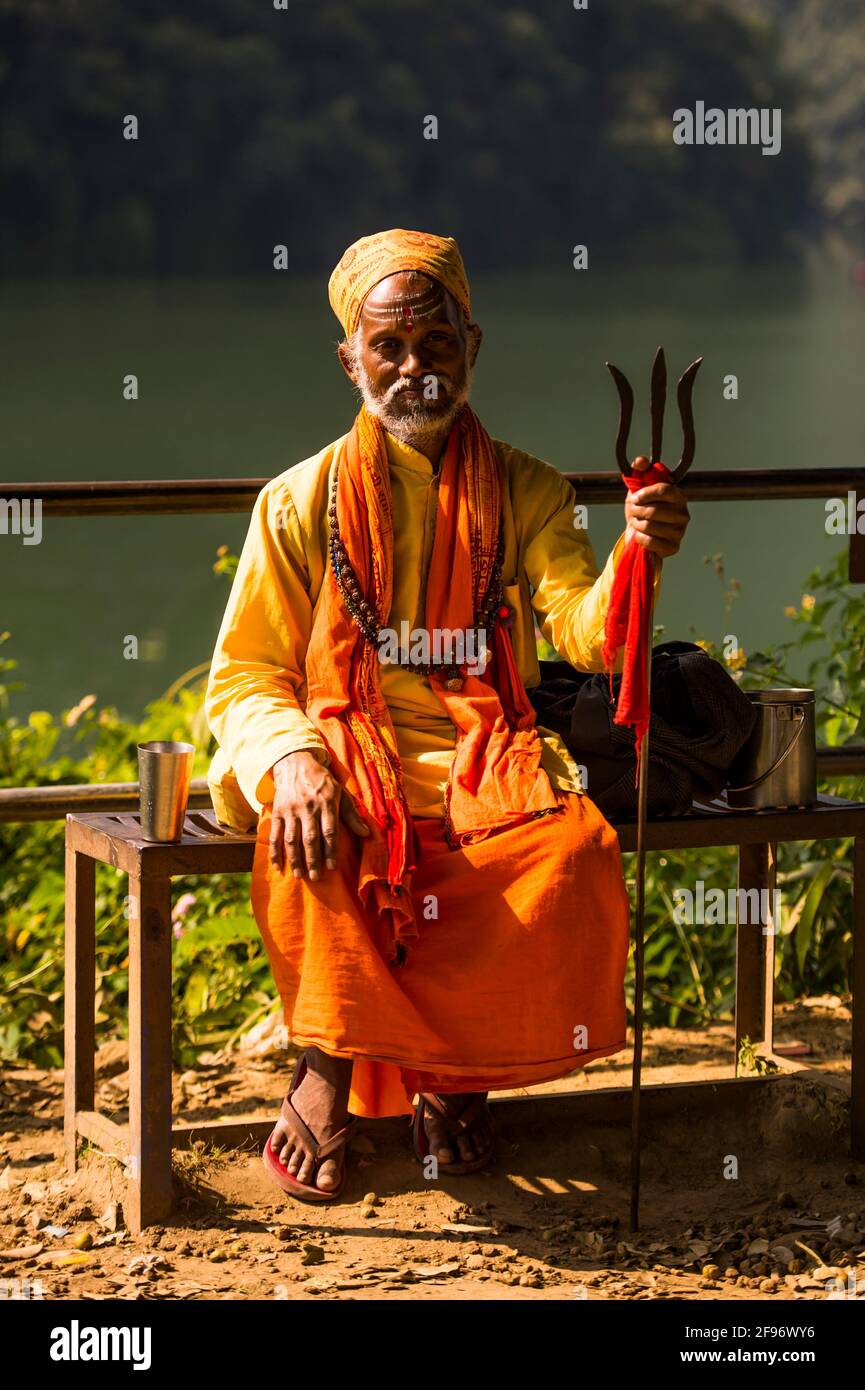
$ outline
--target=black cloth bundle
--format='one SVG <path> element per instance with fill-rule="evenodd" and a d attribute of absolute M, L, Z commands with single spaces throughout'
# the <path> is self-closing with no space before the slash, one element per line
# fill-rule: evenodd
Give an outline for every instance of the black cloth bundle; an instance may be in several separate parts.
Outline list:
<path fill-rule="evenodd" d="M 759 712 L 721 664 L 693 643 L 671 641 L 654 646 L 652 655 L 647 810 L 650 817 L 678 816 L 690 810 L 693 800 L 711 800 L 727 784 L 729 767 L 751 733 Z M 607 673 L 581 673 L 567 663 L 541 661 L 541 684 L 528 692 L 540 725 L 559 733 L 575 761 L 586 769 L 586 791 L 609 821 L 626 821 L 638 818 L 633 728 L 612 723 L 621 675 L 613 676 L 613 700 Z"/>

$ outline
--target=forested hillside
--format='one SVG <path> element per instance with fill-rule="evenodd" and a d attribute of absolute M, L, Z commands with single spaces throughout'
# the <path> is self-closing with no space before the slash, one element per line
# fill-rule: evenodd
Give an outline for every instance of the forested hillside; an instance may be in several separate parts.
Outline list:
<path fill-rule="evenodd" d="M 298 271 L 328 268 L 348 239 L 374 226 L 420 223 L 459 234 L 477 265 L 543 265 L 578 241 L 603 245 L 606 256 L 774 259 L 797 250 L 814 232 L 807 126 L 785 126 L 782 155 L 765 159 L 757 148 L 680 148 L 671 143 L 672 110 L 702 99 L 724 106 L 784 106 L 785 122 L 800 101 L 801 85 L 781 74 L 773 37 L 738 14 L 734 0 L 653 0 L 592 6 L 580 13 L 563 0 L 536 0 L 530 5 L 452 0 L 326 0 L 279 9 L 253 0 L 212 0 L 205 6 L 179 6 L 166 0 L 120 5 L 107 0 L 6 0 L 0 8 L 1 244 L 6 272 L 239 273 L 269 269 L 272 244 L 284 241 Z M 123 139 L 123 117 L 138 118 L 138 140 Z M 427 115 L 438 117 L 438 140 L 423 138 Z"/>
<path fill-rule="evenodd" d="M 862 255 L 865 238 L 865 4 L 860 0 L 739 0 L 747 23 L 771 24 L 784 69 L 795 78 L 799 95 L 796 121 L 813 149 L 817 165 L 816 189 L 822 222 L 842 234 L 852 249 Z"/>

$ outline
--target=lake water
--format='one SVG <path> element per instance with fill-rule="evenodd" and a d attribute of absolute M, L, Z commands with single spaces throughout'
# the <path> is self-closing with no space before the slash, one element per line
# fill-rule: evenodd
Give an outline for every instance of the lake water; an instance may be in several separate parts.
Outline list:
<path fill-rule="evenodd" d="M 474 315 L 486 331 L 472 401 L 490 432 L 569 471 L 611 471 L 618 402 L 603 362 L 609 357 L 628 374 L 638 393 L 631 452 L 648 444 L 648 372 L 656 343 L 663 342 L 672 379 L 699 353 L 706 359 L 694 394 L 698 444 L 694 469 L 861 465 L 865 438 L 865 294 L 826 267 L 806 271 L 642 272 L 636 268 L 594 267 L 589 271 L 473 280 Z M 269 281 L 18 285 L 6 293 L 1 481 L 272 476 L 308 456 L 348 428 L 354 398 L 334 356 L 339 330 L 326 302 L 325 281 L 296 283 L 276 274 Z M 3 652 L 17 658 L 25 689 L 13 707 L 61 710 L 90 692 L 135 717 L 182 672 L 210 658 L 228 587 L 211 569 L 218 545 L 240 549 L 248 519 L 240 515 L 44 519 L 40 546 L 0 534 L 0 625 L 13 633 Z M 684 553 L 666 563 L 658 618 L 669 637 L 720 639 L 733 632 L 747 651 L 788 634 L 783 607 L 799 602 L 809 568 L 828 563 L 844 542 L 825 533 L 823 502 L 695 503 Z M 590 507 L 589 530 L 601 563 L 622 525 L 619 507 Z M 725 615 L 720 582 L 702 558 L 717 551 L 744 588 L 730 615 Z M 674 463 L 681 445 L 677 412 L 668 408 L 665 456 Z M 122 642 L 131 633 L 145 645 L 142 660 L 125 661 Z M 130 372 L 139 376 L 140 400 L 124 402 L 121 379 Z M 723 377 L 738 376 L 739 400 L 723 400 Z"/>

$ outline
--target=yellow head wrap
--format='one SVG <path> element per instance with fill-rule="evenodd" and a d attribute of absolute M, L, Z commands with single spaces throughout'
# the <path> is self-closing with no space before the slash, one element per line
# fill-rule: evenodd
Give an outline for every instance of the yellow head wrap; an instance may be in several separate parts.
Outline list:
<path fill-rule="evenodd" d="M 392 229 L 359 239 L 348 248 L 331 275 L 328 288 L 330 304 L 348 337 L 357 329 L 364 300 L 372 288 L 383 279 L 395 273 L 412 270 L 424 272 L 451 292 L 470 321 L 471 317 L 469 289 L 465 269 L 457 243 L 453 238 L 400 229 Z"/>

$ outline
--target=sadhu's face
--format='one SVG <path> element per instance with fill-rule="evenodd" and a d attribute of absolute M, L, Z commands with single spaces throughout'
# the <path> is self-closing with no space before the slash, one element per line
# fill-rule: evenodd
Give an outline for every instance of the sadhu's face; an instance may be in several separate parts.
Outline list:
<path fill-rule="evenodd" d="M 463 393 L 480 343 L 480 330 L 473 326 L 466 333 L 461 313 L 452 296 L 438 282 L 419 272 L 402 272 L 383 279 L 368 295 L 362 307 L 355 360 L 339 352 L 345 369 L 357 384 L 365 384 L 376 400 L 385 403 L 393 416 L 430 422 L 448 416 L 456 397 Z"/>

